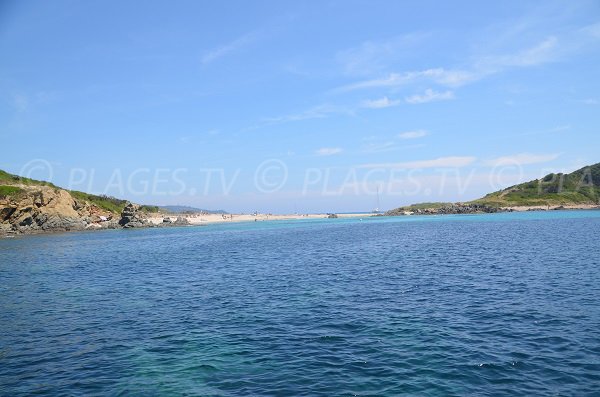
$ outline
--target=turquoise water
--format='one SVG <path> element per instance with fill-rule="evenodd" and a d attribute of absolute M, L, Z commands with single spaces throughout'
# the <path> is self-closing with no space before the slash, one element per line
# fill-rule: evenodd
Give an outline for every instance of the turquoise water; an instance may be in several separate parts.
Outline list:
<path fill-rule="evenodd" d="M 241 396 L 290 396 L 503 395 L 599 395 L 600 386 L 600 211 L 556 212 L 534 213 L 264 222 L 185 228 L 107 231 L 39 236 L 0 240 L 0 394 L 8 396 L 30 395 Z"/>

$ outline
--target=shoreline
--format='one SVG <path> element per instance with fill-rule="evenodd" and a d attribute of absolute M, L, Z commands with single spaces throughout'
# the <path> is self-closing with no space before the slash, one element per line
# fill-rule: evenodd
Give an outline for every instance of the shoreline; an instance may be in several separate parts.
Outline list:
<path fill-rule="evenodd" d="M 284 215 L 278 214 L 178 214 L 166 215 L 158 214 L 145 217 L 152 225 L 160 226 L 165 218 L 175 219 L 180 218 L 186 219 L 190 226 L 205 225 L 227 223 L 251 222 L 268 221 L 296 220 L 319 219 L 336 219 L 358 218 L 374 216 L 372 213 L 355 213 L 351 214 L 336 214 L 332 217 L 328 214 L 288 214 Z"/>
<path fill-rule="evenodd" d="M 153 214 L 145 218 L 147 224 L 132 229 L 168 228 L 177 227 L 198 227 L 223 224 L 288 221 L 324 219 L 345 219 L 379 217 L 428 216 L 494 214 L 483 212 L 475 212 L 462 214 L 438 214 L 426 213 L 407 215 L 389 215 L 368 213 L 337 214 L 331 218 L 328 214 L 290 214 L 286 215 L 260 214 L 228 214 L 224 216 L 220 214 L 173 214 L 169 215 Z M 57 229 L 35 230 L 24 232 L 6 231 L 0 230 L 0 239 L 39 235 L 46 235 L 79 232 L 90 232 L 127 229 L 121 227 L 103 226 L 95 225 L 79 229 Z M 589 211 L 600 210 L 600 205 L 573 205 L 569 206 L 546 207 L 542 206 L 512 207 L 504 207 L 495 214 L 513 212 L 533 212 L 568 211 Z M 174 219 L 183 218 L 187 220 L 187 224 L 168 223 L 162 222 L 166 218 Z"/>

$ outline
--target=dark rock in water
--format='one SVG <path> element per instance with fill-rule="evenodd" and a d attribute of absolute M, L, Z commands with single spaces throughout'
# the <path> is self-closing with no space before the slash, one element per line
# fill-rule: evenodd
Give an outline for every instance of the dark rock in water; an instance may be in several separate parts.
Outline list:
<path fill-rule="evenodd" d="M 327 216 L 327 218 L 334 219 L 334 218 L 338 218 L 338 215 L 334 213 L 328 213 Z"/>
<path fill-rule="evenodd" d="M 146 227 L 150 225 L 147 220 L 141 217 L 138 211 L 139 207 L 131 203 L 128 203 L 123 210 L 121 214 L 121 218 L 118 223 L 118 224 L 124 228 L 131 228 Z"/>
<path fill-rule="evenodd" d="M 163 226 L 183 226 L 190 225 L 190 224 L 187 218 L 182 217 L 178 217 L 174 220 L 171 218 L 167 217 L 163 219 L 162 227 Z"/>
<path fill-rule="evenodd" d="M 178 217 L 173 224 L 176 225 L 181 226 L 188 225 L 190 224 L 187 218 L 182 217 Z"/>
<path fill-rule="evenodd" d="M 513 211 L 510 209 L 494 207 L 483 204 L 471 203 L 467 204 L 459 203 L 454 203 L 435 208 L 427 208 L 417 209 L 413 211 L 410 211 L 410 208 L 398 208 L 385 213 L 386 216 L 392 216 L 405 215 L 405 212 L 411 212 L 420 215 L 431 215 L 464 214 L 489 213 L 506 212 Z"/>

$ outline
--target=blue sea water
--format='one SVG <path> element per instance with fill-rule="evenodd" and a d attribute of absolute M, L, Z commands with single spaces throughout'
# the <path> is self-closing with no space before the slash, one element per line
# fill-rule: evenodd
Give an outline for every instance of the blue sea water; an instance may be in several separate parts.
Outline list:
<path fill-rule="evenodd" d="M 600 211 L 555 212 L 508 214 L 284 221 L 221 225 L 205 227 L 109 231 L 49 235 L 0 240 L 0 394 L 4 396 L 36 395 L 229 396 L 320 396 L 475 395 L 479 396 L 526 395 L 600 395 Z"/>

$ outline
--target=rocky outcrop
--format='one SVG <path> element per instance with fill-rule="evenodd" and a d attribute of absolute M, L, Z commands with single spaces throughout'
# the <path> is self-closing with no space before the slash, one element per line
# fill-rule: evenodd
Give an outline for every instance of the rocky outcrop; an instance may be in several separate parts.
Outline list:
<path fill-rule="evenodd" d="M 109 216 L 106 212 L 82 202 L 75 200 L 67 191 L 49 186 L 21 186 L 23 193 L 16 196 L 0 198 L 0 232 L 21 234 L 22 233 L 35 233 L 49 231 L 59 231 L 82 230 L 88 228 L 91 224 L 100 223 L 100 216 L 104 217 L 106 226 L 110 225 Z"/>
<path fill-rule="evenodd" d="M 454 203 L 441 206 L 442 207 L 426 208 L 412 209 L 409 207 L 406 208 L 402 207 L 387 212 L 383 215 L 390 216 L 397 216 L 410 214 L 421 215 L 436 215 L 459 214 L 493 213 L 502 212 L 508 212 L 512 211 L 511 209 L 488 206 L 484 204 L 470 203 L 466 204 L 460 203 Z"/>
<path fill-rule="evenodd" d="M 131 203 L 127 203 L 121 214 L 121 218 L 118 223 L 118 224 L 124 228 L 135 228 L 146 227 L 151 226 L 149 222 L 141 216 L 141 214 L 139 211 L 139 206 Z"/>
<path fill-rule="evenodd" d="M 190 223 L 188 219 L 183 217 L 177 217 L 174 221 L 171 217 L 167 217 L 163 219 L 162 226 L 185 226 L 190 225 Z"/>

